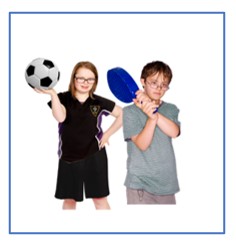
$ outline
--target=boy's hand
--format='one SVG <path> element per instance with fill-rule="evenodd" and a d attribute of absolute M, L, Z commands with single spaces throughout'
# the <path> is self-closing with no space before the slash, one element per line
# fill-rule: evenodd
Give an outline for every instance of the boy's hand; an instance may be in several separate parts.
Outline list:
<path fill-rule="evenodd" d="M 139 90 L 135 93 L 136 95 L 136 99 L 140 102 L 151 102 L 151 100 L 144 91 L 140 90 Z"/>
<path fill-rule="evenodd" d="M 136 99 L 133 100 L 133 101 L 137 107 L 139 107 L 149 118 L 153 120 L 157 120 L 158 118 L 158 113 L 153 113 L 156 109 L 157 105 L 154 102 L 144 101 L 141 102 Z"/>

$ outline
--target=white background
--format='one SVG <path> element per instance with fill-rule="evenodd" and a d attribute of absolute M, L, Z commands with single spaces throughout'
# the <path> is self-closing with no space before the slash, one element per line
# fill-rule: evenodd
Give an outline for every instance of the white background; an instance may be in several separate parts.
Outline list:
<path fill-rule="evenodd" d="M 12 75 L 12 129 L 11 216 L 11 232 L 162 232 L 222 232 L 223 176 L 223 157 L 222 152 L 223 130 L 223 86 L 222 15 L 71 15 L 15 15 L 11 17 L 12 51 L 11 61 Z M 138 82 L 142 67 L 148 62 L 157 59 L 163 60 L 171 66 L 174 75 L 171 87 L 164 99 L 177 105 L 180 109 L 180 119 L 182 123 L 182 136 L 174 141 L 181 192 L 177 196 L 177 205 L 173 207 L 127 206 L 125 199 L 125 189 L 123 185 L 125 175 L 126 147 L 122 139 L 122 130 L 112 137 L 108 146 L 110 183 L 111 193 L 109 199 L 112 211 L 95 211 L 91 201 L 87 200 L 78 205 L 78 210 L 71 212 L 61 211 L 61 202 L 53 198 L 57 167 L 57 124 L 53 119 L 47 106 L 48 96 L 35 94 L 24 80 L 24 71 L 29 62 L 38 56 L 47 57 L 56 62 L 61 71 L 61 79 L 56 87 L 58 91 L 66 90 L 72 68 L 78 60 L 90 60 L 97 66 L 100 76 L 97 93 L 112 99 L 122 106 L 109 91 L 106 81 L 106 71 L 113 66 L 121 66 L 127 69 Z M 16 243 L 41 244 L 49 238 L 44 236 L 24 236 L 18 237 L 8 234 L 8 145 L 8 11 L 163 11 L 226 11 L 226 42 L 227 123 L 226 128 L 227 140 L 226 235 L 190 236 L 186 237 L 164 236 L 129 236 L 138 244 L 152 239 L 169 243 L 180 240 L 184 243 L 199 244 L 202 240 L 212 242 L 221 241 L 225 244 L 231 245 L 235 232 L 234 218 L 235 214 L 233 209 L 235 203 L 230 195 L 233 191 L 234 157 L 231 152 L 234 133 L 233 128 L 234 120 L 229 113 L 233 104 L 233 82 L 235 78 L 232 69 L 234 49 L 232 45 L 235 41 L 232 35 L 233 12 L 234 6 L 208 1 L 202 4 L 196 1 L 183 5 L 168 1 L 170 5 L 165 5 L 158 1 L 154 2 L 129 1 L 112 3 L 91 1 L 86 4 L 73 1 L 57 1 L 48 1 L 38 7 L 36 0 L 34 6 L 25 1 L 17 4 L 11 0 L 1 8 L 1 67 L 2 84 L 1 109 L 2 120 L 1 135 L 4 142 L 1 158 L 1 183 L 0 238 L 9 245 Z M 59 244 L 80 241 L 94 243 L 97 237 L 59 235 L 50 237 Z M 128 239 L 123 236 L 100 236 L 105 242 Z M 112 119 L 106 118 L 104 124 L 105 129 Z"/>
<path fill-rule="evenodd" d="M 223 15 L 149 14 L 53 14 L 49 15 L 43 14 L 13 14 L 11 20 L 11 39 L 12 55 L 11 59 L 12 111 L 12 217 L 12 231 L 143 231 L 188 231 L 192 232 L 211 231 L 222 231 L 222 186 L 223 182 L 222 177 L 222 138 L 223 72 Z M 175 141 L 181 191 L 177 198 L 178 206 L 173 208 L 168 206 L 158 209 L 154 206 L 138 208 L 139 213 L 138 220 L 143 220 L 142 224 L 136 223 L 137 214 L 133 207 L 126 208 L 124 197 L 125 193 L 123 184 L 125 176 L 126 150 L 121 131 L 112 141 L 108 149 L 109 154 L 111 194 L 110 199 L 112 212 L 102 216 L 112 223 L 93 224 L 86 216 L 77 223 L 77 217 L 70 227 L 65 223 L 59 223 L 50 218 L 54 215 L 51 211 L 61 214 L 59 202 L 51 198 L 54 193 L 57 167 L 57 158 L 56 154 L 58 145 L 57 126 L 46 103 L 50 99 L 34 93 L 26 84 L 23 75 L 28 62 L 38 56 L 51 58 L 59 65 L 62 75 L 57 90 L 67 90 L 71 71 L 78 60 L 89 60 L 97 64 L 101 74 L 97 93 L 113 99 L 106 81 L 106 73 L 109 68 L 119 65 L 126 68 L 138 81 L 143 64 L 156 59 L 165 60 L 172 68 L 174 76 L 168 98 L 181 109 L 180 119 L 182 123 L 182 136 Z M 90 204 L 78 204 L 78 213 L 84 207 L 90 213 Z M 35 209 L 45 211 L 45 217 L 40 214 L 35 217 Z M 201 217 L 197 213 L 187 216 L 194 209 L 201 210 Z M 124 225 L 120 212 L 127 218 L 132 217 Z M 29 198 L 32 206 L 26 206 Z M 50 222 L 45 227 L 46 217 Z M 180 219 L 184 222 L 181 227 L 179 223 Z M 93 216 L 95 221 L 98 213 Z M 202 118 L 199 122 L 199 112 Z M 149 222 L 151 216 L 154 222 Z M 165 223 L 171 219 L 171 224 Z M 203 219 L 207 221 L 202 224 Z"/>

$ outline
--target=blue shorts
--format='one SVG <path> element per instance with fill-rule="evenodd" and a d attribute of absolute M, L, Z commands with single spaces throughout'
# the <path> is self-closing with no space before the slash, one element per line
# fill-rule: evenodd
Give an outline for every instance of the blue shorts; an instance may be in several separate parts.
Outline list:
<path fill-rule="evenodd" d="M 54 196 L 59 199 L 73 199 L 76 201 L 83 201 L 84 193 L 86 198 L 100 198 L 105 197 L 109 195 L 108 174 L 108 164 L 106 152 L 105 148 L 102 148 L 101 150 L 86 158 L 85 159 L 72 162 L 68 162 L 60 159 L 59 162 L 56 191 Z"/>

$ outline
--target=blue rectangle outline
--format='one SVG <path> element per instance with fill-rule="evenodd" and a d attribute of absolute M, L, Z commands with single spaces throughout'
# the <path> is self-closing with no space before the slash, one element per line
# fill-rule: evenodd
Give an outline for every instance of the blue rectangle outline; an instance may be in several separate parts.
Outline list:
<path fill-rule="evenodd" d="M 225 127 L 226 121 L 226 111 L 225 113 L 226 105 L 226 84 L 225 86 L 226 79 L 226 75 L 225 71 L 226 67 L 226 46 L 225 48 L 226 40 L 226 13 L 222 11 L 214 12 L 200 12 L 202 11 L 194 12 L 157 12 L 153 11 L 149 12 L 136 12 L 138 11 L 132 12 L 129 11 L 125 12 L 120 11 L 116 12 L 115 11 L 105 12 L 67 12 L 27 12 L 23 11 L 19 12 L 14 12 L 9 12 L 8 18 L 9 28 L 8 38 L 9 40 L 8 54 L 9 58 L 8 63 L 9 68 L 8 73 L 9 78 L 8 89 L 8 104 L 9 108 L 8 113 L 8 120 L 9 124 L 8 133 L 8 161 L 9 165 L 8 169 L 9 183 L 9 196 L 8 200 L 9 206 L 9 212 L 8 217 L 9 221 L 8 232 L 10 234 L 28 234 L 26 235 L 35 234 L 33 235 L 40 234 L 89 234 L 107 234 L 105 235 L 113 234 L 122 235 L 128 234 L 132 235 L 137 234 L 150 234 L 148 235 L 157 234 L 163 234 L 167 235 L 176 234 L 187 234 L 194 235 L 198 234 L 207 235 L 211 234 L 212 235 L 226 234 L 226 210 L 225 212 L 226 204 L 226 165 L 226 131 Z M 183 14 L 190 15 L 201 14 L 206 15 L 213 14 L 218 14 L 223 15 L 223 79 L 223 139 L 223 215 L 223 230 L 218 232 L 11 232 L 11 221 L 12 217 L 11 210 L 11 137 L 12 139 L 11 130 L 11 54 L 11 32 L 12 28 L 11 23 L 11 16 L 17 14 L 74 14 L 131 14 Z"/>

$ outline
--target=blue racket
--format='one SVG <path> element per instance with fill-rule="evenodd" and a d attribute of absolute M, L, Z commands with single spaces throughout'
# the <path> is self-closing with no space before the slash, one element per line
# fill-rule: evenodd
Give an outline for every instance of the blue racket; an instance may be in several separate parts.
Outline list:
<path fill-rule="evenodd" d="M 108 70 L 107 75 L 108 84 L 111 91 L 114 95 L 116 98 L 125 103 L 129 103 L 133 101 L 133 99 L 136 98 L 135 92 L 140 89 L 138 87 L 134 80 L 127 71 L 122 68 L 118 67 Z"/>
<path fill-rule="evenodd" d="M 116 67 L 109 70 L 108 69 L 107 76 L 108 84 L 111 91 L 116 98 L 125 103 L 130 103 L 136 98 L 136 94 L 135 94 L 139 89 L 139 88 L 134 80 L 131 76 L 127 71 L 120 67 Z M 158 107 L 154 112 L 155 114 L 158 110 Z"/>

